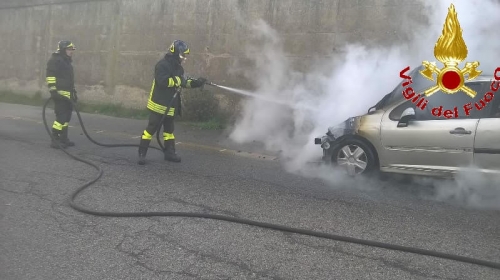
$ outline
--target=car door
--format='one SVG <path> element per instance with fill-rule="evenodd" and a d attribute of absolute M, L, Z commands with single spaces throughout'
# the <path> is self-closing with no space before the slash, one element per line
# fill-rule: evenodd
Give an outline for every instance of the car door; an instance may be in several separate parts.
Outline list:
<path fill-rule="evenodd" d="M 470 103 L 474 106 L 474 102 L 478 101 L 483 97 L 486 86 L 486 82 L 474 82 L 467 85 L 478 93 L 473 100 L 462 92 L 457 92 L 453 96 L 439 91 L 425 98 L 430 101 L 424 110 L 417 107 L 409 100 L 387 111 L 382 119 L 381 128 L 381 144 L 383 148 L 381 157 L 381 168 L 398 170 L 419 174 L 432 172 L 447 173 L 452 172 L 462 166 L 470 166 L 474 161 L 474 140 L 480 116 L 485 111 L 472 110 L 470 116 L 464 115 L 463 108 L 465 104 Z M 407 127 L 397 127 L 402 112 L 408 108 L 414 108 L 416 115 L 416 119 L 409 122 Z M 459 118 L 453 118 L 437 117 L 432 114 L 432 109 L 441 107 L 442 114 L 446 110 L 453 110 L 456 106 Z"/>
<path fill-rule="evenodd" d="M 489 116 L 480 119 L 478 124 L 474 146 L 474 162 L 475 166 L 490 171 L 488 172 L 500 173 L 500 96 L 496 96 L 493 101 Z"/>

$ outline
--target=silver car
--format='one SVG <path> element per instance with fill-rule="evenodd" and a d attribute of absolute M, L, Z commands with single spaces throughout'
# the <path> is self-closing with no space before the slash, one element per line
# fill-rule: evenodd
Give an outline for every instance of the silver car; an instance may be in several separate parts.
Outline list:
<path fill-rule="evenodd" d="M 403 81 L 390 93 L 386 95 L 364 115 L 349 118 L 339 125 L 328 128 L 326 135 L 315 138 L 315 144 L 321 145 L 323 152 L 322 162 L 344 168 L 350 176 L 370 173 L 374 171 L 430 176 L 451 177 L 462 168 L 479 168 L 480 172 L 500 174 L 500 96 L 492 97 L 499 84 L 500 70 L 493 76 L 480 76 L 473 80 L 464 82 L 466 86 L 478 93 L 473 99 L 461 91 L 451 94 L 446 94 L 440 90 L 425 98 L 428 103 L 408 99 L 402 94 L 408 86 Z M 409 73 L 413 81 L 411 85 L 415 93 L 420 93 L 437 84 L 421 76 L 419 71 L 424 69 L 420 66 Z M 470 109 L 468 117 L 465 113 L 465 108 Z M 450 119 L 443 116 L 444 112 Z"/>

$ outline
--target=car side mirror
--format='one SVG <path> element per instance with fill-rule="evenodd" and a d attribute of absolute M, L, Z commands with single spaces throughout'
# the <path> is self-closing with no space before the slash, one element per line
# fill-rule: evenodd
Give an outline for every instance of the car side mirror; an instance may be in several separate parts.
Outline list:
<path fill-rule="evenodd" d="M 400 119 L 397 125 L 397 127 L 407 127 L 410 121 L 416 119 L 416 114 L 414 109 L 412 108 L 406 108 L 401 115 Z"/>
<path fill-rule="evenodd" d="M 370 115 L 374 113 L 376 108 L 376 106 L 374 106 L 368 109 L 368 115 Z"/>

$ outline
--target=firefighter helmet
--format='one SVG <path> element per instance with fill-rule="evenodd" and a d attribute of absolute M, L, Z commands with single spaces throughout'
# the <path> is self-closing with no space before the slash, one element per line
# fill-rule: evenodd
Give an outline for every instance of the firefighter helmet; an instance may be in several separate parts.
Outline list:
<path fill-rule="evenodd" d="M 186 57 L 184 56 L 190 53 L 190 50 L 188 46 L 184 41 L 180 40 L 175 40 L 171 45 L 169 49 L 171 54 L 175 55 L 179 55 L 181 57 Z"/>
<path fill-rule="evenodd" d="M 58 50 L 59 52 L 63 50 L 68 49 L 74 50 L 76 49 L 74 45 L 71 41 L 67 40 L 63 40 L 58 42 Z"/>

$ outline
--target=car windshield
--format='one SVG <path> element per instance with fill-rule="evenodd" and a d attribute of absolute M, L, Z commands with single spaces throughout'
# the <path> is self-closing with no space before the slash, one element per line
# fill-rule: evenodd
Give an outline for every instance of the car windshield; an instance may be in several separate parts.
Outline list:
<path fill-rule="evenodd" d="M 404 88 L 402 85 L 405 80 L 401 80 L 401 82 L 397 85 L 393 91 L 389 93 L 380 100 L 375 106 L 376 109 L 380 109 L 395 102 L 401 101 L 404 97 L 402 93 Z M 412 77 L 412 82 L 411 87 L 417 92 L 423 89 L 431 86 L 436 83 L 423 77 L 419 72 L 421 70 L 425 68 L 421 65 L 410 72 L 409 76 Z"/>

